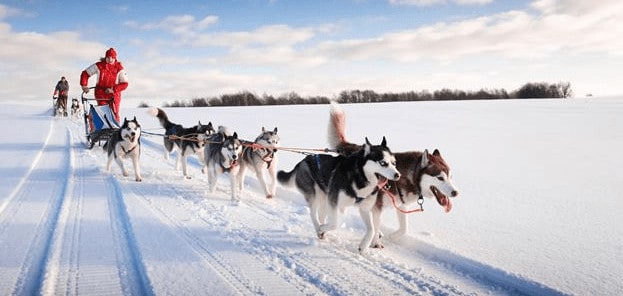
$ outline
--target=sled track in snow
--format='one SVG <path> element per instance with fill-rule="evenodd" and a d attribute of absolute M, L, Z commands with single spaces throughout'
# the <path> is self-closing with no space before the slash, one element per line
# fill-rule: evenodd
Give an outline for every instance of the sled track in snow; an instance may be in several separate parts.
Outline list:
<path fill-rule="evenodd" d="M 100 173 L 90 179 L 96 183 L 103 183 L 106 190 L 106 200 L 109 212 L 108 212 L 112 237 L 114 253 L 116 260 L 117 272 L 121 287 L 121 293 L 135 295 L 153 295 L 151 288 L 150 282 L 146 275 L 145 268 L 138 250 L 131 223 L 127 211 L 124 199 L 125 197 L 121 188 L 122 186 L 113 174 L 106 173 Z M 75 149 L 79 151 L 84 151 L 84 135 L 78 131 L 78 136 L 81 140 L 80 145 L 77 145 Z M 89 182 L 85 182 L 85 178 L 79 178 L 82 182 L 81 187 L 84 188 L 90 186 Z M 80 196 L 86 194 L 81 190 Z M 104 160 L 106 155 L 101 155 Z M 96 149 L 95 153 L 99 153 Z"/>
<path fill-rule="evenodd" d="M 0 294 L 29 295 L 48 295 L 63 294 L 74 295 L 89 291 L 95 293 L 101 292 L 140 295 L 151 295 L 148 279 L 143 277 L 144 273 L 132 236 L 129 220 L 124 210 L 123 195 L 116 180 L 110 175 L 107 179 L 95 169 L 86 172 L 76 167 L 83 167 L 82 158 L 75 156 L 83 153 L 84 149 L 75 134 L 75 126 L 67 120 L 58 119 L 52 120 L 50 131 L 44 145 L 27 173 L 0 213 L 0 233 L 4 231 L 29 235 L 30 239 L 17 240 L 17 244 L 25 241 L 28 245 L 13 246 L 8 254 L 2 254 L 13 259 L 19 267 L 10 269 L 16 275 L 6 274 L 0 275 Z M 111 255 L 103 254 L 112 264 L 106 270 L 113 270 L 107 275 L 98 268 L 93 266 L 93 260 L 90 256 L 92 246 L 102 244 L 101 237 L 89 237 L 88 218 L 89 198 L 107 204 L 112 227 L 101 226 L 107 230 L 113 243 L 109 251 Z M 96 197 L 87 197 L 90 186 L 101 188 L 101 195 L 108 196 L 107 200 Z M 25 223 L 17 221 L 37 218 L 37 221 Z M 113 274 L 115 269 L 118 279 L 111 279 L 108 275 Z M 23 230 L 13 229 L 25 225 Z M 82 241 L 86 237 L 89 243 Z M 90 172 L 92 176 L 84 176 Z M 74 140 L 78 140 L 78 146 Z"/>
<path fill-rule="evenodd" d="M 32 238 L 27 245 L 13 246 L 10 255 L 7 251 L 3 256 L 16 256 L 23 261 L 14 263 L 20 264 L 19 272 L 14 278 L 14 283 L 11 294 L 20 295 L 32 295 L 41 293 L 43 286 L 45 271 L 51 256 L 55 253 L 54 234 L 58 224 L 61 213 L 61 209 L 67 198 L 69 189 L 72 185 L 73 163 L 73 155 L 71 149 L 70 131 L 52 120 L 44 145 L 37 154 L 29 170 L 17 186 L 15 191 L 6 199 L 0 212 L 0 232 L 9 231 L 12 226 L 8 223 L 29 217 L 23 217 L 24 213 L 40 213 L 41 220 L 35 222 L 34 228 L 24 229 L 24 233 Z M 47 190 L 48 195 L 41 195 L 40 190 Z M 50 158 L 57 158 L 57 161 L 49 161 Z"/>
<path fill-rule="evenodd" d="M 61 186 L 60 192 L 50 197 L 47 213 L 44 217 L 45 220 L 41 222 L 38 227 L 36 236 L 28 251 L 27 259 L 22 267 L 21 273 L 15 287 L 14 294 L 21 295 L 32 295 L 40 293 L 43 285 L 44 278 L 44 269 L 40 268 L 42 266 L 47 266 L 49 255 L 52 251 L 54 229 L 57 227 L 62 205 L 67 196 L 67 192 L 70 185 L 71 176 L 73 172 L 72 163 L 71 143 L 69 136 L 69 132 L 67 129 L 65 138 L 66 140 L 62 155 L 63 161 L 59 171 L 61 172 L 60 178 Z M 40 156 L 43 158 L 50 153 L 51 148 L 47 141 Z M 52 134 L 55 128 L 54 122 L 51 127 L 50 135 Z M 36 181 L 30 179 L 27 183 L 32 182 Z M 31 173 L 28 178 L 34 177 Z"/>
<path fill-rule="evenodd" d="M 124 289 L 124 293 L 128 293 L 134 295 L 153 295 L 151 290 L 149 280 L 138 249 L 124 201 L 124 196 L 119 183 L 113 176 L 108 176 L 108 180 L 111 185 L 113 194 L 109 194 L 109 203 L 111 206 L 111 221 L 113 221 L 113 231 L 118 234 L 116 243 L 119 247 L 118 252 L 118 263 L 129 262 L 129 265 L 122 265 L 119 276 L 121 277 Z"/>

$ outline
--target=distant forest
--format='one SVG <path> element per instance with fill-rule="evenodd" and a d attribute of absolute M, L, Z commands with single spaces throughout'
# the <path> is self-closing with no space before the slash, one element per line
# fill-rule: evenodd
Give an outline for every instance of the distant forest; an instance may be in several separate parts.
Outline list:
<path fill-rule="evenodd" d="M 386 102 L 421 101 L 476 100 L 515 99 L 550 98 L 568 98 L 573 95 L 569 81 L 553 84 L 542 82 L 537 83 L 529 82 L 517 90 L 510 93 L 503 89 L 482 89 L 478 91 L 468 91 L 445 89 L 437 90 L 432 92 L 425 90 L 417 92 L 413 91 L 398 93 L 378 93 L 372 90 L 350 90 L 342 91 L 337 97 L 332 99 L 324 96 L 315 96 L 303 97 L 294 92 L 286 93 L 276 97 L 266 94 L 259 96 L 253 93 L 245 91 L 234 94 L 226 94 L 219 97 L 199 98 L 187 100 L 178 100 L 171 103 L 165 103 L 162 107 L 197 107 L 220 106 L 251 106 L 305 104 L 328 104 L 331 100 L 335 100 L 339 103 L 363 103 Z M 142 102 L 139 107 L 148 107 L 147 103 Z"/>

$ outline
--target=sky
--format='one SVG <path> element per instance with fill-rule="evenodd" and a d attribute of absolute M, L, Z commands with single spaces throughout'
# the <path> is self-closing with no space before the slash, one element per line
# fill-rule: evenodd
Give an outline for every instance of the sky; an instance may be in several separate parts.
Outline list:
<path fill-rule="evenodd" d="M 165 102 L 248 91 L 258 94 L 281 95 L 292 91 L 304 96 L 322 95 L 332 97 L 348 89 L 370 89 L 378 92 L 431 91 L 444 88 L 465 90 L 498 89 L 515 90 L 528 82 L 570 82 L 576 97 L 617 95 L 623 93 L 618 86 L 623 79 L 623 23 L 623 2 L 616 0 L 591 1 L 573 0 L 500 1 L 496 0 L 394 0 L 378 1 L 356 0 L 316 1 L 246 0 L 226 1 L 68 1 L 0 1 L 0 101 L 46 100 L 51 98 L 54 86 L 61 76 L 66 76 L 70 84 L 70 97 L 80 97 L 79 76 L 81 71 L 102 57 L 107 48 L 114 47 L 128 74 L 130 85 L 123 95 L 128 100 L 158 105 Z"/>

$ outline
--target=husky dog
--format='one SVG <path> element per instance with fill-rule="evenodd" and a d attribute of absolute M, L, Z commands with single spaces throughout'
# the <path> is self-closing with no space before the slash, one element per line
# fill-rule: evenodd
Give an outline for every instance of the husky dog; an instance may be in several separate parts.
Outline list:
<path fill-rule="evenodd" d="M 269 131 L 262 127 L 262 131 L 260 134 L 250 146 L 246 146 L 243 150 L 240 171 L 238 175 L 238 182 L 241 193 L 244 188 L 244 179 L 247 168 L 252 168 L 256 175 L 266 195 L 266 198 L 271 198 L 275 196 L 276 188 L 276 176 L 277 172 L 276 168 L 277 162 L 276 154 L 280 139 L 277 133 L 277 128 L 275 127 L 273 131 Z M 270 185 L 267 186 L 264 175 L 265 170 L 267 171 L 270 178 Z"/>
<path fill-rule="evenodd" d="M 80 114 L 82 110 L 82 104 L 75 98 L 72 99 L 71 108 L 71 113 L 72 117 L 76 118 L 80 118 Z"/>
<path fill-rule="evenodd" d="M 375 235 L 378 231 L 373 223 L 371 211 L 376 202 L 376 194 L 378 187 L 389 180 L 398 180 L 401 176 L 395 165 L 395 158 L 387 146 L 385 136 L 380 145 L 371 145 L 367 138 L 361 149 L 347 156 L 341 155 L 336 156 L 321 154 L 307 156 L 295 166 L 291 172 L 279 171 L 277 176 L 280 183 L 287 185 L 295 185 L 304 196 L 310 208 L 310 213 L 317 235 L 322 240 L 327 232 L 336 229 L 338 225 L 338 211 L 343 211 L 348 206 L 358 206 L 360 214 L 366 226 L 367 232 L 359 246 L 360 253 L 370 246 Z"/>
<path fill-rule="evenodd" d="M 458 191 L 452 182 L 449 167 L 437 149 L 431 154 L 426 150 L 422 152 L 415 151 L 394 153 L 398 169 L 402 176 L 398 181 L 388 181 L 389 190 L 379 190 L 377 197 L 377 203 L 372 212 L 377 230 L 380 223 L 380 217 L 383 207 L 392 207 L 393 202 L 389 194 L 394 196 L 399 207 L 405 207 L 423 198 L 435 198 L 440 205 L 448 212 L 452 209 L 452 203 L 449 197 L 458 197 Z M 347 155 L 358 150 L 360 146 L 347 141 L 345 134 L 345 114 L 338 104 L 334 102 L 331 104 L 330 121 L 328 127 L 328 141 L 331 147 L 336 149 L 340 154 Z M 397 238 L 407 233 L 407 225 L 406 214 L 396 209 L 400 228 L 389 236 Z M 378 246 L 382 247 L 379 241 Z"/>
<path fill-rule="evenodd" d="M 138 183 L 142 181 L 139 159 L 141 150 L 140 143 L 141 131 L 141 127 L 135 116 L 132 120 L 128 120 L 125 118 L 121 127 L 112 134 L 110 138 L 102 148 L 107 151 L 108 159 L 106 171 L 110 171 L 113 160 L 117 162 L 124 176 L 128 176 L 128 172 L 123 163 L 123 158 L 130 158 L 132 161 L 135 173 L 135 179 Z"/>
<path fill-rule="evenodd" d="M 211 122 L 204 126 L 199 120 L 197 125 L 186 129 L 182 125 L 171 122 L 168 118 L 167 114 L 160 108 L 150 108 L 149 113 L 159 119 L 161 125 L 165 130 L 164 145 L 165 159 L 169 159 L 170 154 L 175 148 L 179 153 L 175 168 L 179 170 L 182 166 L 182 171 L 185 178 L 190 179 L 187 168 L 187 157 L 190 155 L 197 155 L 201 163 L 205 164 L 204 153 L 205 142 L 208 136 L 215 133 L 214 129 Z M 205 166 L 203 170 L 205 173 Z"/>
<path fill-rule="evenodd" d="M 220 175 L 226 172 L 230 174 L 231 192 L 231 198 L 233 202 L 240 202 L 239 184 L 236 184 L 240 170 L 239 164 L 243 149 L 242 143 L 236 132 L 230 134 L 224 127 L 219 126 L 218 132 L 208 136 L 206 146 L 204 152 L 204 157 L 207 169 L 210 192 L 215 193 L 217 181 Z"/>
<path fill-rule="evenodd" d="M 58 117 L 62 117 L 67 116 L 66 113 L 67 113 L 65 109 L 62 106 L 59 98 L 54 97 L 53 100 L 53 116 Z"/>

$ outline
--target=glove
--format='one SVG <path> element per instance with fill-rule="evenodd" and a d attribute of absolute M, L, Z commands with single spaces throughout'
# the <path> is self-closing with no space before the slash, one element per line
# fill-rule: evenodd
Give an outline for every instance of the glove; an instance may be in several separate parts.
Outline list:
<path fill-rule="evenodd" d="M 84 93 L 88 93 L 89 91 L 89 87 L 85 85 L 83 86 L 81 86 Z"/>

